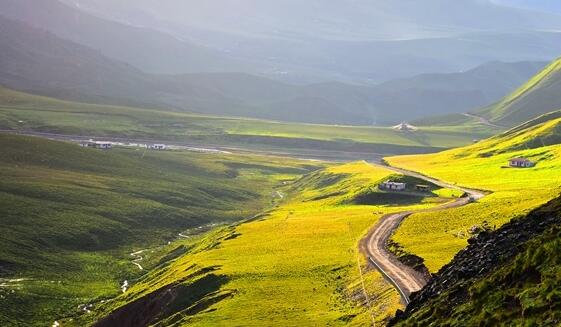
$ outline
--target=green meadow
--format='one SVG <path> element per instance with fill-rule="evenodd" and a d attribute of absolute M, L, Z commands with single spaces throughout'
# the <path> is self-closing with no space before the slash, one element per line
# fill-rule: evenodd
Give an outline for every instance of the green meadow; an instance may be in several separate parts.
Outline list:
<path fill-rule="evenodd" d="M 430 270 L 434 272 L 450 261 L 454 254 L 467 245 L 467 241 L 471 236 L 471 229 L 478 226 L 492 228 L 498 227 L 515 217 L 520 216 L 558 196 L 561 191 L 561 180 L 558 175 L 561 168 L 561 146 L 555 144 L 561 134 L 561 120 L 558 118 L 550 120 L 541 117 L 524 125 L 482 142 L 466 147 L 429 155 L 391 157 L 386 159 L 391 165 L 417 171 L 459 185 L 489 191 L 489 195 L 474 204 L 441 212 L 416 214 L 408 218 L 393 237 L 394 241 L 400 243 L 406 251 L 421 256 Z M 536 167 L 526 169 L 508 168 L 508 160 L 517 157 L 524 157 L 536 162 Z"/>
<path fill-rule="evenodd" d="M 461 128 L 447 127 L 424 127 L 415 133 L 399 132 L 387 127 L 351 126 L 340 126 L 290 123 L 230 117 L 218 117 L 135 108 L 97 105 L 72 102 L 37 96 L 0 88 L 0 129 L 44 132 L 74 135 L 103 136 L 143 139 L 152 139 L 195 143 L 251 147 L 252 148 L 300 148 L 383 153 L 420 153 L 470 144 L 473 139 L 480 139 L 491 135 L 496 132 L 487 127 L 476 125 Z"/>
<path fill-rule="evenodd" d="M 67 318 L 64 322 L 79 325 L 93 322 L 103 317 L 118 325 L 118 317 L 127 312 L 145 309 L 151 303 L 165 302 L 165 307 L 174 307 L 173 311 L 166 311 L 146 317 L 152 323 L 174 326 L 215 326 L 232 325 L 255 326 L 287 325 L 300 326 L 328 326 L 347 325 L 358 326 L 381 323 L 402 306 L 397 292 L 377 271 L 368 269 L 364 256 L 358 252 L 358 242 L 383 214 L 400 210 L 426 208 L 449 199 L 417 196 L 414 202 L 401 205 L 387 204 L 385 197 L 370 196 L 370 204 L 356 204 L 355 200 L 365 193 L 371 194 L 379 183 L 389 178 L 400 178 L 390 171 L 360 162 L 335 166 L 310 174 L 278 189 L 286 197 L 277 207 L 248 222 L 215 230 L 204 236 L 172 243 L 166 249 L 171 252 L 179 247 L 187 248 L 185 254 L 170 261 L 139 279 L 127 293 L 105 303 L 97 302 L 92 313 Z M 158 296 L 165 291 L 174 294 L 180 294 L 194 285 L 204 290 L 187 301 L 177 298 L 167 301 Z"/>
<path fill-rule="evenodd" d="M 214 224 L 230 224 L 250 217 L 279 202 L 279 196 L 273 191 L 275 186 L 319 168 L 322 164 L 281 158 L 250 155 L 206 154 L 182 151 L 147 151 L 143 149 L 116 148 L 109 151 L 82 148 L 75 144 L 50 141 L 38 138 L 0 134 L 0 234 L 0 325 L 43 326 L 79 307 L 84 310 L 84 305 L 95 299 L 119 295 L 121 283 L 136 278 L 144 273 L 132 261 L 131 252 L 157 247 L 176 240 L 179 232 L 195 234 Z M 157 265 L 161 258 L 155 253 L 138 263 L 146 270 Z"/>

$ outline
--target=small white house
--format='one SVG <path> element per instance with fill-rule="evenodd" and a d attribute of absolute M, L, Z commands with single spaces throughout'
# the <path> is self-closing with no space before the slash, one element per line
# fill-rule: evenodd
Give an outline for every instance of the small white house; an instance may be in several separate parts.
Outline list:
<path fill-rule="evenodd" d="M 536 164 L 528 159 L 526 158 L 522 158 L 518 157 L 520 158 L 514 158 L 509 160 L 509 165 L 510 167 L 519 168 L 527 168 L 534 167 Z"/>
<path fill-rule="evenodd" d="M 168 147 L 164 144 L 154 144 L 149 148 L 156 150 L 166 150 L 167 148 Z"/>
<path fill-rule="evenodd" d="M 387 181 L 385 182 L 380 184 L 379 187 L 381 190 L 400 191 L 404 191 L 406 188 L 406 183 L 401 183 L 395 182 Z"/>
<path fill-rule="evenodd" d="M 112 148 L 112 144 L 111 142 L 99 141 L 95 141 L 91 140 L 80 144 L 80 146 L 89 148 L 104 149 L 110 149 Z"/>
<path fill-rule="evenodd" d="M 96 148 L 101 149 L 111 149 L 112 147 L 112 143 L 108 142 L 96 142 Z"/>
<path fill-rule="evenodd" d="M 402 123 L 392 127 L 394 130 L 398 131 L 402 131 L 406 132 L 411 131 L 417 131 L 418 129 L 418 128 L 405 122 L 402 122 Z"/>

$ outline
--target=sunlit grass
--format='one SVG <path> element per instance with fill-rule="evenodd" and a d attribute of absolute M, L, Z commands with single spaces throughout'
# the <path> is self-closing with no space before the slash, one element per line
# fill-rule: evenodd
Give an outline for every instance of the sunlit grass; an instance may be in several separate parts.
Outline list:
<path fill-rule="evenodd" d="M 478 202 L 461 208 L 451 209 L 442 212 L 415 214 L 406 220 L 395 235 L 394 240 L 400 243 L 409 252 L 423 257 L 431 271 L 435 271 L 450 260 L 456 252 L 467 245 L 470 228 L 485 222 L 492 228 L 500 226 L 515 217 L 519 216 L 557 196 L 561 191 L 561 146 L 556 145 L 527 149 L 523 144 L 538 137 L 546 137 L 551 134 L 553 128 L 559 124 L 559 120 L 552 120 L 513 134 L 509 133 L 468 147 L 447 151 L 437 154 L 421 156 L 404 156 L 387 158 L 388 162 L 393 165 L 417 171 L 459 185 L 493 192 Z M 508 164 L 508 160 L 515 157 L 526 157 L 536 162 L 538 166 L 528 169 L 505 168 Z"/>
<path fill-rule="evenodd" d="M 361 162 L 351 164 L 335 166 L 313 173 L 282 190 L 288 195 L 284 203 L 258 220 L 230 228 L 221 229 L 194 243 L 199 244 L 188 253 L 134 285 L 129 295 L 117 298 L 110 304 L 98 308 L 93 317 L 103 316 L 115 309 L 165 285 L 169 285 L 192 274 L 192 267 L 218 267 L 214 274 L 227 276 L 228 281 L 220 288 L 220 292 L 231 292 L 232 296 L 211 306 L 212 310 L 208 310 L 195 315 L 179 314 L 169 318 L 168 322 L 173 321 L 178 325 L 205 326 L 235 325 L 254 326 L 288 325 L 295 326 L 355 325 L 359 326 L 371 324 L 373 319 L 379 324 L 401 307 L 398 293 L 375 271 L 367 271 L 365 259 L 358 251 L 358 242 L 383 214 L 407 209 L 426 208 L 435 204 L 421 202 L 407 207 L 354 205 L 346 204 L 348 199 L 369 187 L 373 187 L 395 173 Z M 318 195 L 331 193 L 336 195 L 318 199 Z M 80 319 L 94 319 L 86 315 Z"/>
<path fill-rule="evenodd" d="M 268 142 L 265 138 L 275 138 L 274 144 L 289 147 L 293 145 L 290 140 L 298 139 L 300 147 L 305 146 L 307 141 L 322 141 L 322 147 L 340 147 L 355 143 L 372 146 L 381 144 L 386 145 L 445 148 L 469 144 L 473 139 L 491 135 L 495 131 L 478 128 L 436 128 L 425 127 L 414 133 L 405 133 L 384 127 L 364 127 L 287 123 L 253 119 L 218 117 L 114 106 L 93 105 L 59 100 L 31 95 L 0 88 L 0 129 L 19 129 L 68 134 L 151 138 L 220 144 L 240 143 L 248 144 Z M 317 148 L 318 144 L 309 144 L 308 148 Z"/>
<path fill-rule="evenodd" d="M 279 200 L 272 195 L 275 187 L 320 167 L 322 163 L 313 163 L 284 158 L 249 155 L 206 154 L 181 151 L 140 151 L 133 149 L 116 148 L 109 151 L 82 148 L 75 144 L 56 142 L 35 138 L 0 134 L 0 274 L 0 278 L 25 280 L 16 287 L 0 287 L 0 325 L 43 326 L 96 299 L 118 296 L 123 281 L 137 278 L 144 273 L 131 263 L 130 252 L 160 246 L 178 238 L 178 232 L 212 223 L 232 223 L 246 218 L 274 205 Z M 147 269 L 157 266 L 165 253 L 148 253 L 142 265 Z"/>

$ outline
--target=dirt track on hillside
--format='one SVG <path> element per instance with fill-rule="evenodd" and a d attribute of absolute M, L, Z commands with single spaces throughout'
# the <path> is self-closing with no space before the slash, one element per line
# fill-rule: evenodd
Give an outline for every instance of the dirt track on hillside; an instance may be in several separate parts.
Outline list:
<path fill-rule="evenodd" d="M 424 287 L 428 281 L 427 277 L 402 263 L 387 248 L 387 242 L 391 237 L 395 231 L 406 218 L 415 213 L 436 211 L 463 206 L 482 198 L 486 195 L 481 191 L 464 188 L 451 184 L 414 172 L 393 167 L 379 166 L 402 174 L 422 179 L 439 186 L 459 190 L 469 195 L 433 208 L 415 211 L 396 212 L 383 216 L 367 235 L 360 243 L 360 250 L 365 255 L 372 266 L 381 272 L 384 276 L 399 292 L 405 304 L 409 304 L 409 296 L 414 292 L 418 291 Z"/>

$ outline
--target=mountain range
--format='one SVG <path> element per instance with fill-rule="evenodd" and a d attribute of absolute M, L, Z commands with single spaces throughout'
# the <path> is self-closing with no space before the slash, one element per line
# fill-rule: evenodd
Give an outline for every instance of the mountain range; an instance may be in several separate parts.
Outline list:
<path fill-rule="evenodd" d="M 49 31 L 60 37 L 98 50 L 107 57 L 128 63 L 146 72 L 175 74 L 200 72 L 243 72 L 299 84 L 333 81 L 370 84 L 427 73 L 442 73 L 462 71 L 490 61 L 549 61 L 561 52 L 561 24 L 558 16 L 494 4 L 490 1 L 474 0 L 452 1 L 434 0 L 420 2 L 404 1 L 390 4 L 386 1 L 343 1 L 334 3 L 324 0 L 308 1 L 304 4 L 297 1 L 259 1 L 240 0 L 195 2 L 191 1 L 169 1 L 165 3 L 149 0 L 137 1 L 133 7 L 126 1 L 65 0 L 66 4 L 55 0 L 44 0 L 39 3 L 31 0 L 0 0 L 3 15 Z"/>
<path fill-rule="evenodd" d="M 134 24 L 140 24 L 156 27 L 164 27 L 165 22 L 199 30 L 206 30 L 250 37 L 261 37 L 285 39 L 315 39 L 357 41 L 372 41 L 406 39 L 418 39 L 436 37 L 446 37 L 474 32 L 558 29 L 561 25 L 556 15 L 544 12 L 532 12 L 518 8 L 485 0 L 464 0 L 456 1 L 434 0 L 416 1 L 408 0 L 390 3 L 383 0 L 345 0 L 334 2 L 323 0 L 310 0 L 305 2 L 290 0 L 280 2 L 272 0 L 255 1 L 249 0 L 210 0 L 203 2 L 191 0 L 170 0 L 163 4 L 154 0 L 138 0 L 133 7 L 125 0 L 62 0 L 70 5 L 102 15 Z"/>
<path fill-rule="evenodd" d="M 470 120 L 478 120 L 488 125 L 502 126 L 507 128 L 522 124 L 536 117 L 550 113 L 561 109 L 561 70 L 561 57 L 551 63 L 515 90 L 495 103 L 484 107 L 478 110 L 474 110 L 467 114 L 451 114 L 421 119 L 414 123 L 421 125 L 455 125 L 469 123 Z"/>
<path fill-rule="evenodd" d="M 478 114 L 481 115 L 498 124 L 509 126 L 529 120 L 537 116 L 556 110 L 561 109 L 561 57 L 553 62 L 542 71 L 527 82 L 511 94 L 495 104 L 479 111 Z"/>
<path fill-rule="evenodd" d="M 558 326 L 561 319 L 561 197 L 561 59 L 552 59 L 561 53 L 561 7 L 550 0 L 305 0 L 0 0 L 0 307 L 0 326 L 276 326 Z"/>
<path fill-rule="evenodd" d="M 449 74 L 429 74 L 389 82 L 376 86 L 361 86 L 336 82 L 305 85 L 293 85 L 243 73 L 198 73 L 175 75 L 154 74 L 146 73 L 132 65 L 109 58 L 98 50 L 63 39 L 48 31 L 36 28 L 22 22 L 0 17 L 0 83 L 7 87 L 32 93 L 88 102 L 139 106 L 167 110 L 231 116 L 238 116 L 302 122 L 364 125 L 397 123 L 403 120 L 437 114 L 468 111 L 488 104 L 505 95 L 538 71 L 546 63 L 540 62 L 528 62 L 508 63 L 492 62 L 465 72 Z"/>

